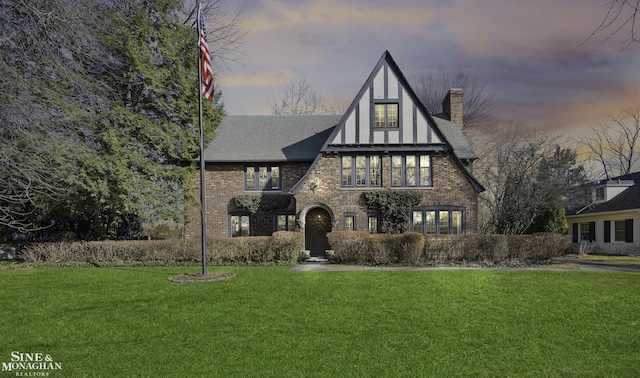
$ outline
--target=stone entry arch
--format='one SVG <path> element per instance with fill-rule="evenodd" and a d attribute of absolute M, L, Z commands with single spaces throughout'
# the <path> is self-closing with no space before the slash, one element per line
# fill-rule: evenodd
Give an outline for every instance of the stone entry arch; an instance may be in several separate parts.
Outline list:
<path fill-rule="evenodd" d="M 299 218 L 301 228 L 304 235 L 304 249 L 309 250 L 312 257 L 325 257 L 325 250 L 330 249 L 327 236 L 327 233 L 331 232 L 336 221 L 332 210 L 326 205 L 319 203 L 315 203 L 307 206 L 301 211 Z"/>

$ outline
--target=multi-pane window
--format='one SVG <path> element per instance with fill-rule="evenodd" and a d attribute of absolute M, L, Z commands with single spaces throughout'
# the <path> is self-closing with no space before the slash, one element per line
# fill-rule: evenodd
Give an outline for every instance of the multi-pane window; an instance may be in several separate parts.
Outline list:
<path fill-rule="evenodd" d="M 405 156 L 391 156 L 391 185 L 395 187 L 414 187 L 419 186 L 424 187 L 428 187 L 432 186 L 431 167 L 431 157 L 428 155 L 413 156 L 415 155 L 409 155 Z"/>
<path fill-rule="evenodd" d="M 632 243 L 634 231 L 633 219 L 628 219 L 624 220 L 613 221 L 605 220 L 604 223 L 604 230 L 603 241 L 609 244 L 612 240 L 612 232 L 613 234 L 613 242 L 623 242 Z M 578 232 L 578 226 L 580 226 L 580 237 L 583 237 L 582 228 L 582 224 L 573 224 L 573 242 L 577 242 L 579 241 L 576 235 Z M 589 229 L 593 232 L 595 229 L 595 222 L 591 222 Z"/>
<path fill-rule="evenodd" d="M 248 189 L 254 189 L 254 191 L 256 187 L 255 174 L 255 168 L 253 167 L 246 167 L 245 172 L 245 188 Z"/>
<path fill-rule="evenodd" d="M 280 176 L 279 167 L 275 166 L 273 166 L 270 173 L 271 175 L 270 180 L 271 186 L 271 190 L 280 190 Z"/>
<path fill-rule="evenodd" d="M 353 186 L 352 160 L 353 158 L 350 156 L 343 156 L 342 159 L 342 165 L 341 182 L 343 187 Z"/>
<path fill-rule="evenodd" d="M 424 212 L 425 220 L 425 233 L 430 234 L 436 234 L 437 230 L 436 223 L 436 211 L 431 211 L 427 210 Z"/>
<path fill-rule="evenodd" d="M 403 166 L 402 161 L 403 160 L 401 156 L 391 156 L 391 176 L 392 186 L 403 186 L 403 177 L 402 170 Z"/>
<path fill-rule="evenodd" d="M 380 156 L 343 156 L 341 159 L 341 187 L 381 187 L 381 160 Z"/>
<path fill-rule="evenodd" d="M 463 210 L 455 208 L 442 208 L 437 210 L 429 209 L 417 209 L 412 211 L 411 230 L 415 232 L 419 232 L 425 234 L 460 234 L 464 233 L 464 221 Z"/>
<path fill-rule="evenodd" d="M 462 211 L 451 211 L 451 233 L 454 234 L 461 234 L 463 233 L 462 224 Z"/>
<path fill-rule="evenodd" d="M 430 156 L 426 155 L 419 156 L 419 170 L 420 186 L 432 186 L 431 175 L 431 160 Z"/>
<path fill-rule="evenodd" d="M 374 115 L 375 119 L 374 123 L 375 127 L 399 127 L 398 116 L 398 103 L 387 103 L 385 104 L 375 104 L 375 113 Z"/>
<path fill-rule="evenodd" d="M 292 214 L 280 214 L 276 216 L 276 231 L 292 231 L 295 229 L 296 223 L 296 216 Z"/>
<path fill-rule="evenodd" d="M 230 234 L 232 237 L 245 236 L 250 236 L 250 218 L 248 214 L 232 214 L 228 217 L 230 217 Z"/>
<path fill-rule="evenodd" d="M 405 156 L 405 186 L 416 186 L 416 178 L 417 174 L 416 169 L 416 156 Z"/>
<path fill-rule="evenodd" d="M 249 166 L 245 167 L 245 190 L 252 191 L 276 191 L 281 190 L 280 171 L 278 166 Z"/>
<path fill-rule="evenodd" d="M 369 156 L 369 186 L 381 186 L 381 160 L 380 156 Z"/>
<path fill-rule="evenodd" d="M 371 233 L 378 233 L 379 231 L 379 218 L 377 214 L 370 214 L 372 215 L 368 215 L 368 232 Z"/>
<path fill-rule="evenodd" d="M 355 166 L 356 178 L 356 186 L 367 186 L 367 171 L 366 156 L 356 156 L 355 160 L 356 164 Z"/>
<path fill-rule="evenodd" d="M 625 242 L 626 240 L 626 222 L 624 221 L 615 221 L 614 224 L 614 231 L 615 229 L 614 240 L 617 242 Z"/>
<path fill-rule="evenodd" d="M 580 241 L 595 241 L 595 236 L 593 232 L 591 231 L 595 229 L 595 224 L 592 222 L 588 223 L 580 223 L 579 225 Z"/>
<path fill-rule="evenodd" d="M 439 211 L 439 220 L 438 225 L 439 233 L 442 234 L 446 234 L 450 233 L 449 224 L 449 211 Z"/>
<path fill-rule="evenodd" d="M 344 217 L 344 230 L 347 231 L 354 231 L 356 226 L 355 219 L 355 214 L 345 214 Z"/>

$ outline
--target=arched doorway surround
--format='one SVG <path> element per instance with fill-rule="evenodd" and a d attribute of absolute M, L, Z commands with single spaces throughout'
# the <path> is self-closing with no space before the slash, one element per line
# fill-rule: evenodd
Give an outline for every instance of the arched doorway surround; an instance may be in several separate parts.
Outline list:
<path fill-rule="evenodd" d="M 299 218 L 300 225 L 304 236 L 304 250 L 310 250 L 312 257 L 325 257 L 325 250 L 330 248 L 327 237 L 327 233 L 331 232 L 336 221 L 333 211 L 327 205 L 320 203 L 313 203 L 306 206 L 301 212 Z"/>

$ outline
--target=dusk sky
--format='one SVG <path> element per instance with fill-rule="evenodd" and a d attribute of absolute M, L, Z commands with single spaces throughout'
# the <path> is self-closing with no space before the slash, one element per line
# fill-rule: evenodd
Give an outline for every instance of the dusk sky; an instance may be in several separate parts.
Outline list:
<path fill-rule="evenodd" d="M 640 48 L 637 44 L 624 49 L 619 37 L 602 44 L 607 34 L 598 35 L 581 45 L 600 23 L 608 9 L 607 0 L 403 0 L 389 1 L 372 0 L 310 0 L 306 1 L 268 0 L 248 1 L 243 25 L 249 31 L 240 50 L 244 58 L 218 74 L 217 80 L 228 114 L 269 114 L 268 101 L 281 96 L 285 84 L 304 75 L 329 102 L 347 103 L 354 98 L 383 52 L 388 49 L 409 81 L 421 73 L 444 71 L 454 73 L 462 70 L 484 82 L 493 96 L 496 117 L 503 121 L 512 120 L 525 126 L 561 131 L 575 134 L 607 121 L 607 117 L 630 107 L 640 107 Z"/>

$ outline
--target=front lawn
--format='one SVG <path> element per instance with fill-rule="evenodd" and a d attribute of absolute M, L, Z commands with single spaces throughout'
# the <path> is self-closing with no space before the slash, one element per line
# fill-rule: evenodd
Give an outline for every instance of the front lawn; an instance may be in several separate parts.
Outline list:
<path fill-rule="evenodd" d="M 51 371 L 51 377 L 81 376 L 236 377 L 298 377 L 466 376 L 640 376 L 640 275 L 633 273 L 558 271 L 521 271 L 455 270 L 372 272 L 312 272 L 290 273 L 286 267 L 241 267 L 210 268 L 237 273 L 237 277 L 214 283 L 174 284 L 166 278 L 189 271 L 198 272 L 198 268 L 173 267 L 169 268 L 58 269 L 0 270 L 0 362 L 9 363 L 13 352 L 39 352 L 62 364 L 62 370 Z M 15 376 L 15 372 L 0 372 L 0 376 Z"/>

